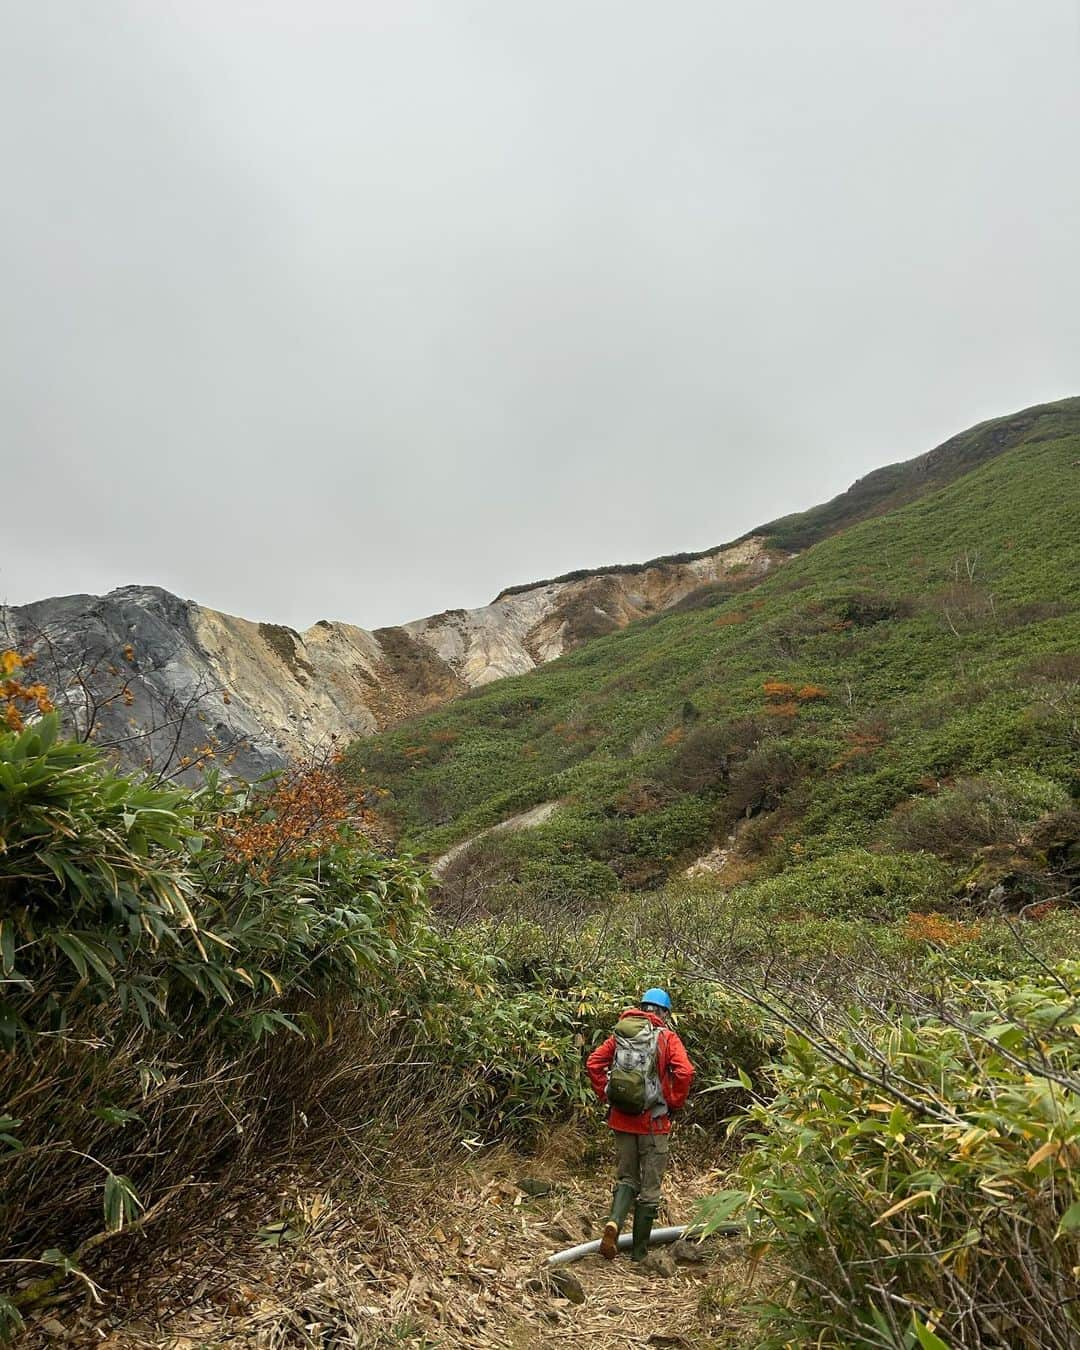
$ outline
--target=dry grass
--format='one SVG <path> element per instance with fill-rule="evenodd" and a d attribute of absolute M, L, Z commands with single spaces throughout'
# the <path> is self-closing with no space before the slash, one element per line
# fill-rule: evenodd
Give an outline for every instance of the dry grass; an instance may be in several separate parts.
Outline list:
<path fill-rule="evenodd" d="M 578 1347 L 747 1346 L 754 1343 L 745 1312 L 747 1268 L 740 1250 L 725 1239 L 707 1247 L 702 1264 L 678 1264 L 673 1278 L 641 1275 L 624 1257 L 610 1264 L 593 1257 L 571 1268 L 585 1289 L 585 1302 L 577 1306 L 555 1293 L 542 1273 L 543 1261 L 552 1252 L 595 1235 L 611 1184 L 607 1169 L 581 1170 L 582 1136 L 569 1129 L 552 1133 L 541 1155 L 527 1159 L 498 1149 L 478 1158 L 399 1166 L 356 1194 L 343 1174 L 279 1172 L 246 1189 L 208 1228 L 171 1250 L 147 1249 L 138 1278 L 115 1290 L 106 1310 L 69 1305 L 41 1314 L 29 1338 L 130 1350 L 239 1346 L 268 1350 L 361 1347 L 470 1347 L 480 1350 L 565 1345 Z M 694 1198 L 723 1184 L 719 1173 L 684 1163 L 674 1168 L 667 1187 L 669 1221 L 689 1219 Z M 551 1182 L 550 1194 L 533 1199 L 516 1184 L 525 1175 Z"/>

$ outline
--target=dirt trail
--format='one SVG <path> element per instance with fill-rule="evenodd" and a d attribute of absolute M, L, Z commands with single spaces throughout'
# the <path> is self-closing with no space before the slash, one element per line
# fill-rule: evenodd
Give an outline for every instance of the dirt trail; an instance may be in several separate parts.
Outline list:
<path fill-rule="evenodd" d="M 477 842 L 491 835 L 501 833 L 513 833 L 535 828 L 547 822 L 558 809 L 562 802 L 556 800 L 540 804 L 487 828 L 455 845 L 431 863 L 430 871 L 437 878 L 441 878 L 451 863 Z"/>
<path fill-rule="evenodd" d="M 382 1210 L 343 1202 L 325 1178 L 292 1179 L 252 1192 L 182 1252 L 155 1253 L 150 1243 L 137 1289 L 114 1288 L 116 1310 L 60 1308 L 44 1315 L 31 1330 L 32 1339 L 121 1350 L 251 1347 L 261 1350 L 361 1347 L 469 1347 L 479 1350 L 557 1346 L 634 1350 L 648 1346 L 751 1346 L 745 1320 L 746 1266 L 739 1246 L 723 1238 L 699 1250 L 700 1260 L 675 1262 L 670 1275 L 642 1275 L 623 1255 L 610 1264 L 595 1256 L 568 1268 L 579 1282 L 585 1301 L 575 1304 L 552 1288 L 542 1266 L 549 1253 L 597 1235 L 610 1184 L 606 1169 L 583 1172 L 564 1164 L 497 1153 L 456 1169 L 454 1179 L 439 1186 L 432 1178 L 390 1177 Z M 686 1222 L 696 1197 L 723 1186 L 721 1174 L 685 1166 L 675 1168 L 667 1186 L 666 1222 Z M 532 1196 L 517 1183 L 526 1179 L 552 1188 L 544 1195 Z"/>

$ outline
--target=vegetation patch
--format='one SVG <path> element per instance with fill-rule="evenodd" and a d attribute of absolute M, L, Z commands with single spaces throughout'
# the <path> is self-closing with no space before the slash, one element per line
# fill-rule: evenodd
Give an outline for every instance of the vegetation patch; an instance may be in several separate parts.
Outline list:
<path fill-rule="evenodd" d="M 313 667 L 298 651 L 299 635 L 296 631 L 286 626 L 261 622 L 258 627 L 259 634 L 301 684 L 306 683 L 307 678 L 313 678 L 316 673 Z"/>

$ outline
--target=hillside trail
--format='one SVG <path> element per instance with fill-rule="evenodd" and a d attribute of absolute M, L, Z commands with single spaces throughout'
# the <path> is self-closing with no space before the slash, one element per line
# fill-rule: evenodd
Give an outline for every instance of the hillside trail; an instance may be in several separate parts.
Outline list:
<path fill-rule="evenodd" d="M 250 1190 L 180 1251 L 155 1251 L 149 1241 L 136 1286 L 111 1288 L 105 1309 L 46 1313 L 28 1330 L 36 1343 L 99 1345 L 112 1350 L 201 1350 L 205 1347 L 302 1348 L 389 1347 L 518 1350 L 551 1345 L 624 1350 L 652 1347 L 752 1346 L 745 1308 L 748 1297 L 748 1266 L 741 1247 L 730 1237 L 679 1249 L 680 1260 L 664 1261 L 668 1274 L 643 1274 L 622 1254 L 610 1264 L 596 1255 L 566 1268 L 577 1282 L 575 1302 L 553 1287 L 542 1267 L 548 1254 L 597 1236 L 610 1194 L 611 1174 L 602 1163 L 585 1170 L 551 1155 L 526 1159 L 508 1150 L 495 1152 L 447 1170 L 445 1178 L 411 1173 L 404 1159 L 400 1177 L 386 1178 L 380 1205 L 343 1200 L 333 1178 L 283 1174 Z M 697 1198 L 723 1186 L 723 1174 L 715 1168 L 676 1162 L 665 1184 L 666 1200 L 659 1222 L 686 1223 Z"/>

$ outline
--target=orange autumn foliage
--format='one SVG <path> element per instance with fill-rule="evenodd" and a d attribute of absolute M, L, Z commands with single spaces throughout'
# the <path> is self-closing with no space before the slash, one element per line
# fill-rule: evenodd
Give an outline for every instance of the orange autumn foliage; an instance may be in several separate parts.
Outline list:
<path fill-rule="evenodd" d="M 785 718 L 793 718 L 798 715 L 800 703 L 826 699 L 829 693 L 823 687 L 809 683 L 799 687 L 787 682 L 778 680 L 766 680 L 762 686 L 766 701 L 765 712 L 769 716 Z"/>
<path fill-rule="evenodd" d="M 33 655 L 22 656 L 13 650 L 0 651 L 0 723 L 8 729 L 17 732 L 24 728 L 26 714 L 35 711 L 43 715 L 55 710 L 44 683 L 27 681 L 25 675 L 36 659 Z"/>
<path fill-rule="evenodd" d="M 799 711 L 796 687 L 789 683 L 777 680 L 764 681 L 762 688 L 767 702 L 764 710 L 767 716 L 789 719 L 796 717 Z"/>
<path fill-rule="evenodd" d="M 796 695 L 796 687 L 789 683 L 774 680 L 764 681 L 762 688 L 766 698 L 771 700 L 784 699 L 790 699 Z"/>
<path fill-rule="evenodd" d="M 358 789 L 346 780 L 337 762 L 289 772 L 281 776 L 270 791 L 255 798 L 240 815 L 225 813 L 218 818 L 217 825 L 224 852 L 235 861 L 254 864 L 262 868 L 291 859 L 312 857 L 341 841 L 347 828 L 365 820 Z"/>
<path fill-rule="evenodd" d="M 829 766 L 830 771 L 836 771 L 845 768 L 850 764 L 873 753 L 883 745 L 885 739 L 883 727 L 879 725 L 850 730 L 847 734 L 848 748 L 834 761 Z"/>
<path fill-rule="evenodd" d="M 684 738 L 685 733 L 683 727 L 675 727 L 664 736 L 661 742 L 663 746 L 670 748 L 679 744 Z"/>
<path fill-rule="evenodd" d="M 910 939 L 947 947 L 958 946 L 973 941 L 979 936 L 980 928 L 978 924 L 966 924 L 950 919 L 939 913 L 926 913 L 912 912 L 907 915 L 906 932 Z"/>

